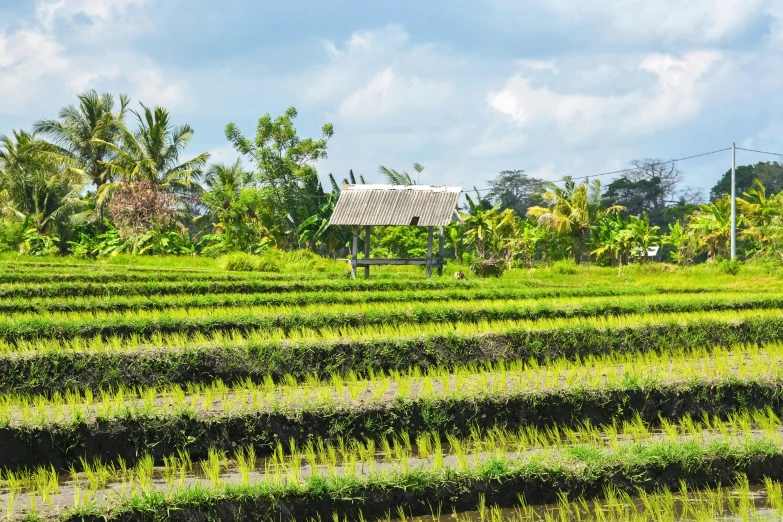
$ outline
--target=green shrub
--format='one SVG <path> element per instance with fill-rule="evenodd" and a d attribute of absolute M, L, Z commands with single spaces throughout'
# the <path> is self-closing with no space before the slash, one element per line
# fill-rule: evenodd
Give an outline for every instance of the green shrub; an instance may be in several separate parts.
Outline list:
<path fill-rule="evenodd" d="M 219 266 L 225 270 L 230 271 L 255 271 L 259 269 L 259 257 L 251 254 L 238 252 L 225 255 L 219 260 Z"/>
<path fill-rule="evenodd" d="M 24 241 L 20 247 L 20 253 L 33 256 L 53 256 L 59 254 L 60 250 L 59 246 L 60 238 L 55 235 L 45 235 L 40 233 L 34 228 L 28 228 L 24 234 Z"/>
<path fill-rule="evenodd" d="M 284 265 L 284 261 L 274 254 L 274 249 L 268 252 L 256 257 L 256 271 L 267 272 L 274 272 L 278 273 L 282 271 Z"/>
<path fill-rule="evenodd" d="M 0 252 L 14 251 L 18 251 L 20 245 L 24 240 L 24 234 L 25 228 L 23 223 L 16 223 L 9 221 L 4 221 L 0 220 Z"/>
<path fill-rule="evenodd" d="M 470 268 L 471 273 L 480 277 L 500 277 L 506 269 L 506 264 L 502 259 L 492 258 L 491 259 L 478 261 L 472 264 Z"/>
<path fill-rule="evenodd" d="M 306 249 L 301 249 L 289 252 L 280 251 L 276 249 L 272 249 L 267 252 L 267 255 L 276 255 L 288 262 L 295 263 L 310 262 L 322 258 L 318 254 Z"/>
<path fill-rule="evenodd" d="M 733 275 L 737 275 L 739 272 L 741 267 L 741 263 L 737 260 L 721 259 L 716 265 L 717 268 L 721 273 Z"/>
<path fill-rule="evenodd" d="M 575 264 L 574 260 L 570 259 L 565 259 L 558 261 L 554 262 L 550 267 L 551 271 L 556 274 L 567 275 L 575 275 L 578 271 L 577 265 Z"/>

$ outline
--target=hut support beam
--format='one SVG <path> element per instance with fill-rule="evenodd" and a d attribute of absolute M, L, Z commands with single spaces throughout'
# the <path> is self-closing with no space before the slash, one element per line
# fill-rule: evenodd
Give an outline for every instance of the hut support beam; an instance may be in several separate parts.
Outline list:
<path fill-rule="evenodd" d="M 426 272 L 426 277 L 430 279 L 432 275 L 433 247 L 433 232 L 434 227 L 430 226 L 428 228 L 427 257 Z"/>
<path fill-rule="evenodd" d="M 364 249 L 364 259 L 370 259 L 370 246 L 371 226 L 367 225 L 369 226 L 365 226 Z M 365 279 L 369 279 L 370 275 L 370 266 L 366 265 L 364 269 L 364 273 Z"/>
<path fill-rule="evenodd" d="M 444 235 L 444 227 L 439 225 L 439 235 L 438 258 L 442 261 L 444 258 L 445 253 L 444 244 L 445 240 Z M 443 267 L 442 262 L 438 267 L 438 276 L 443 276 Z"/>
<path fill-rule="evenodd" d="M 358 244 L 358 226 L 353 226 L 353 232 L 352 255 L 351 264 L 352 278 L 356 280 L 357 272 Z"/>

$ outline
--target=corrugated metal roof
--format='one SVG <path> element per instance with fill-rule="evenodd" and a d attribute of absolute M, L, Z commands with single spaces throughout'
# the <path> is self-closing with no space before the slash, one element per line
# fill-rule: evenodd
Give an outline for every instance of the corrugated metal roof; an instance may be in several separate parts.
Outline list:
<path fill-rule="evenodd" d="M 417 226 L 444 226 L 451 223 L 462 187 L 428 186 L 416 185 L 406 186 L 384 185 L 345 185 L 330 220 L 330 225 L 374 225 L 378 226 L 399 225 L 411 225 L 415 217 L 418 217 Z"/>

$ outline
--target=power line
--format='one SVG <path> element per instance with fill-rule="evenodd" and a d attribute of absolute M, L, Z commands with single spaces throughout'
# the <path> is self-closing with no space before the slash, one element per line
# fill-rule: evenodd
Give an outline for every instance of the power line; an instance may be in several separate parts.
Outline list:
<path fill-rule="evenodd" d="M 650 164 L 647 166 L 657 166 L 669 164 L 723 152 L 731 150 L 731 147 L 725 148 L 684 157 Z M 638 170 L 636 167 L 583 176 L 567 177 L 572 180 L 578 180 L 626 173 Z M 332 192 L 321 195 L 307 194 L 299 195 L 300 198 L 306 198 L 325 199 L 333 196 Z M 743 150 L 753 152 L 757 152 L 766 154 L 783 156 L 783 154 L 778 154 L 770 152 L 758 151 L 750 149 L 744 149 L 737 147 L 737 150 Z M 493 189 L 491 188 L 483 188 L 476 190 L 479 192 L 485 192 Z M 565 177 L 551 182 L 558 183 L 566 181 Z M 471 191 L 463 190 L 462 193 L 477 192 L 475 190 Z"/>
<path fill-rule="evenodd" d="M 735 149 L 740 150 L 752 152 L 764 154 L 779 156 L 783 156 L 783 154 L 779 153 L 749 149 L 738 147 Z"/>
<path fill-rule="evenodd" d="M 712 151 L 680 158 L 650 164 L 647 166 L 656 166 L 668 164 L 714 154 L 731 150 L 731 147 L 721 149 Z M 597 177 L 620 174 L 638 170 L 638 168 L 629 168 L 625 169 L 607 172 L 584 176 L 572 177 L 568 177 L 568 179 L 575 180 L 587 179 Z M 492 188 L 485 188 L 477 190 L 481 192 L 492 190 Z M 565 181 L 565 177 L 559 180 L 552 181 L 553 183 L 557 183 Z M 463 193 L 467 193 L 470 191 L 463 191 Z"/>

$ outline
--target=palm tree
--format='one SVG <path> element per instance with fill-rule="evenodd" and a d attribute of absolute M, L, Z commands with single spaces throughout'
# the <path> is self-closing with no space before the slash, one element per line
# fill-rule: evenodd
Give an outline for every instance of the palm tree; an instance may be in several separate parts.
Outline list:
<path fill-rule="evenodd" d="M 747 225 L 743 231 L 743 237 L 751 242 L 749 250 L 754 255 L 774 253 L 774 243 L 778 240 L 781 233 L 781 221 L 783 217 L 783 192 L 769 196 L 766 193 L 766 188 L 759 179 L 755 179 L 751 188 L 743 193 L 743 197 L 737 197 L 737 206 L 742 218 L 743 223 Z"/>
<path fill-rule="evenodd" d="M 392 185 L 415 185 L 419 184 L 421 171 L 422 172 L 425 167 L 419 163 L 415 162 L 413 164 L 413 168 L 417 173 L 417 180 L 414 181 L 409 173 L 405 171 L 401 173 L 393 169 L 388 168 L 381 165 L 379 168 L 379 172 L 386 177 L 388 183 Z"/>
<path fill-rule="evenodd" d="M 193 130 L 188 124 L 176 127 L 171 125 L 169 112 L 162 107 L 149 108 L 141 104 L 143 112 L 131 111 L 136 117 L 139 125 L 138 131 L 132 133 L 126 128 L 121 129 L 121 143 L 117 145 L 98 139 L 92 141 L 108 146 L 117 153 L 115 159 L 107 165 L 112 175 L 122 180 L 121 183 L 128 183 L 145 181 L 168 193 L 173 194 L 183 203 L 197 204 L 200 195 L 203 190 L 196 182 L 209 157 L 207 152 L 185 161 L 180 161 L 180 156 L 193 136 Z"/>
<path fill-rule="evenodd" d="M 215 225 L 221 228 L 220 224 L 225 218 L 227 213 L 238 198 L 242 190 L 250 183 L 252 175 L 243 168 L 241 160 L 237 159 L 233 164 L 228 165 L 220 163 L 213 164 L 197 178 L 204 191 L 201 201 L 208 211 L 194 219 L 195 223 L 201 227 L 209 225 Z"/>
<path fill-rule="evenodd" d="M 66 225 L 73 212 L 83 207 L 85 202 L 80 196 L 84 186 L 84 177 L 82 173 L 66 168 L 57 155 L 54 146 L 37 138 L 35 134 L 22 131 L 13 131 L 12 137 L 0 136 L 0 215 L 24 220 L 39 233 L 44 234 L 54 233 Z"/>
<path fill-rule="evenodd" d="M 754 179 L 753 183 L 750 189 L 744 192 L 742 197 L 737 197 L 737 206 L 739 211 L 742 215 L 745 222 L 754 227 L 759 227 L 767 225 L 775 217 L 781 215 L 781 210 L 780 203 L 781 195 L 779 194 L 768 196 L 766 192 L 766 188 L 759 179 Z"/>
<path fill-rule="evenodd" d="M 124 95 L 119 95 L 119 107 L 115 113 L 115 101 L 112 95 L 107 93 L 99 94 L 93 89 L 78 96 L 79 102 L 77 106 L 70 105 L 60 110 L 58 120 L 40 120 L 33 125 L 34 132 L 50 140 L 59 147 L 59 153 L 69 160 L 73 169 L 84 173 L 95 187 L 95 211 L 82 217 L 87 221 L 102 221 L 105 202 L 102 187 L 113 180 L 111 170 L 107 164 L 113 161 L 117 153 L 109 144 L 116 144 L 120 136 L 130 99 Z"/>
<path fill-rule="evenodd" d="M 707 247 L 709 258 L 714 258 L 718 253 L 727 254 L 731 235 L 731 206 L 729 197 L 725 196 L 711 203 L 701 205 L 690 217 L 690 228 L 696 231 L 702 241 Z M 742 216 L 739 216 L 741 222 Z"/>
<path fill-rule="evenodd" d="M 206 190 L 213 191 L 218 190 L 227 191 L 236 194 L 250 182 L 252 178 L 252 174 L 246 171 L 242 165 L 241 160 L 237 159 L 233 164 L 228 165 L 220 163 L 212 164 L 200 177 L 201 184 Z"/>
<path fill-rule="evenodd" d="M 603 217 L 626 208 L 617 204 L 603 209 L 601 202 L 601 185 L 599 180 L 595 180 L 591 183 L 587 180 L 578 186 L 570 177 L 565 177 L 563 189 L 550 181 L 546 184 L 547 190 L 542 196 L 545 203 L 549 203 L 550 207 L 532 207 L 528 209 L 528 214 L 536 217 L 541 225 L 547 226 L 559 233 L 571 237 L 572 249 L 575 262 L 579 264 L 585 237 L 591 228 Z"/>

